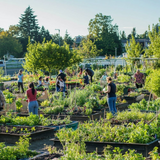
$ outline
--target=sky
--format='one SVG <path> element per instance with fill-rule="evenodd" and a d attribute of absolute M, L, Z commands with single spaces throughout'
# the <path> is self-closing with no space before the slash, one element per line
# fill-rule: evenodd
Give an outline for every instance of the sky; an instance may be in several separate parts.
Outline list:
<path fill-rule="evenodd" d="M 159 22 L 160 14 L 159 8 L 160 4 L 160 0 L 0 0 L 0 28 L 3 28 L 4 30 L 8 30 L 10 25 L 14 25 L 18 24 L 21 13 L 22 15 L 29 5 L 33 10 L 35 15 L 37 15 L 38 23 L 40 27 L 43 26 L 49 30 L 50 34 L 55 34 L 59 32 L 54 29 L 60 29 L 60 36 L 64 37 L 66 29 L 72 38 L 79 35 L 84 36 L 88 35 L 88 25 L 90 20 L 94 18 L 97 13 L 101 13 L 105 15 L 111 16 L 113 20 L 112 25 L 117 24 L 119 27 L 119 31 L 125 31 L 127 36 L 135 26 L 137 34 L 143 34 L 147 30 L 149 25 L 156 24 Z"/>

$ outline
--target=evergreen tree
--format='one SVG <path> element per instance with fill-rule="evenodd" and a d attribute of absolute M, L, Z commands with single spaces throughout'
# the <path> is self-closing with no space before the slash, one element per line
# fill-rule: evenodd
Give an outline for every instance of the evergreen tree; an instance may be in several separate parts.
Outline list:
<path fill-rule="evenodd" d="M 122 31 L 122 34 L 120 31 L 120 38 L 122 39 L 126 39 L 126 35 L 125 31 Z"/>
<path fill-rule="evenodd" d="M 33 10 L 30 7 L 30 6 L 25 10 L 24 14 L 21 15 L 20 20 L 18 26 L 20 30 L 20 34 L 22 38 L 26 38 L 30 37 L 31 41 L 37 41 L 38 39 L 38 34 L 39 28 L 37 20 L 38 21 L 36 18 L 38 16 L 34 15 L 34 14 Z"/>
<path fill-rule="evenodd" d="M 39 42 L 43 42 L 44 38 L 45 38 L 46 41 L 50 41 L 52 38 L 48 30 L 45 30 L 44 26 L 42 26 L 40 30 L 38 40 Z"/>
<path fill-rule="evenodd" d="M 64 39 L 64 43 L 65 42 L 71 46 L 72 46 L 74 41 L 73 40 L 69 35 L 67 31 L 66 29 L 66 31 L 63 41 Z"/>
<path fill-rule="evenodd" d="M 52 36 L 52 41 L 57 44 L 59 44 L 59 34 L 58 33 L 53 35 Z M 60 46 L 64 45 L 63 44 L 63 39 L 60 35 Z"/>

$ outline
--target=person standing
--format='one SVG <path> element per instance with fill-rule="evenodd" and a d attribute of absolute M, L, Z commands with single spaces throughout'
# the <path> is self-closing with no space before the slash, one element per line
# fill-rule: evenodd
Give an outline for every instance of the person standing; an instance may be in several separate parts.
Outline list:
<path fill-rule="evenodd" d="M 87 74 L 91 77 L 90 78 L 92 84 L 92 78 L 94 74 L 94 71 L 90 69 L 87 68 L 86 70 Z"/>
<path fill-rule="evenodd" d="M 0 89 L 0 111 L 3 110 L 5 103 L 5 96 L 4 96 L 2 91 Z"/>
<path fill-rule="evenodd" d="M 23 93 L 24 93 L 23 82 L 23 77 L 22 70 L 19 70 L 18 77 L 18 88 L 20 93 L 20 86 L 21 88 Z"/>
<path fill-rule="evenodd" d="M 57 76 L 57 79 L 59 75 L 64 82 L 64 86 L 63 90 L 65 93 L 66 83 L 65 85 L 66 78 L 66 74 L 64 74 L 62 70 L 58 71 L 61 73 Z"/>
<path fill-rule="evenodd" d="M 114 115 L 117 113 L 116 104 L 116 98 L 117 100 L 116 95 L 116 85 L 112 82 L 112 78 L 111 77 L 107 77 L 107 81 L 108 85 L 107 91 L 103 91 L 106 93 L 107 93 L 108 100 L 107 98 L 107 100 L 110 112 Z"/>
<path fill-rule="evenodd" d="M 59 92 L 63 92 L 63 96 L 65 97 L 65 85 L 63 79 L 59 76 L 58 75 L 56 82 L 56 91 Z"/>
<path fill-rule="evenodd" d="M 141 73 L 138 69 L 134 76 L 135 80 L 136 89 L 137 88 L 142 88 L 142 84 L 144 84 L 144 75 L 145 74 Z"/>
<path fill-rule="evenodd" d="M 107 70 L 104 75 L 100 78 L 100 84 L 104 86 L 105 86 L 107 81 L 106 82 L 108 75 L 107 74 Z"/>
<path fill-rule="evenodd" d="M 28 88 L 29 88 L 26 93 L 27 93 L 28 103 L 28 107 L 29 113 L 30 113 L 38 115 L 38 106 L 39 108 L 38 103 L 36 98 L 37 94 L 37 90 L 33 88 L 35 87 L 34 86 L 33 82 L 29 84 Z"/>

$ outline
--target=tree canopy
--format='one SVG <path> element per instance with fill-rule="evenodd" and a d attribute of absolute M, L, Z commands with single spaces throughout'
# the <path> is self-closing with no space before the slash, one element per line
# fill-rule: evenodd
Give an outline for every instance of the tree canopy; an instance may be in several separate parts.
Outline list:
<path fill-rule="evenodd" d="M 52 40 L 50 41 L 45 42 L 45 40 L 41 43 L 37 42 L 33 43 L 35 44 L 29 43 L 25 57 L 25 61 L 24 68 L 29 71 L 34 72 L 38 70 L 42 70 L 47 71 L 50 73 L 51 73 L 53 69 L 63 69 L 74 64 L 81 62 L 81 56 L 74 51 L 72 51 L 69 49 L 69 45 L 66 44 L 66 42 L 63 46 L 59 46 L 59 45 L 52 42 Z"/>
<path fill-rule="evenodd" d="M 94 19 L 91 19 L 89 23 L 89 29 L 88 27 L 89 33 L 93 39 L 95 44 L 96 45 L 98 50 L 102 50 L 101 54 L 99 55 L 114 55 L 115 53 L 115 48 L 117 48 L 117 53 L 120 54 L 121 54 L 122 50 L 121 42 L 119 37 L 118 26 L 116 25 L 112 25 L 112 20 L 111 16 L 107 16 L 102 14 L 103 13 L 98 13 L 100 14 L 96 14 Z"/>
<path fill-rule="evenodd" d="M 10 34 L 7 32 L 4 31 L 0 32 L 0 56 L 2 59 L 3 55 L 8 54 L 6 55 L 11 55 L 11 54 L 15 56 L 16 57 L 20 57 L 20 53 L 22 52 L 22 46 L 18 40 Z"/>

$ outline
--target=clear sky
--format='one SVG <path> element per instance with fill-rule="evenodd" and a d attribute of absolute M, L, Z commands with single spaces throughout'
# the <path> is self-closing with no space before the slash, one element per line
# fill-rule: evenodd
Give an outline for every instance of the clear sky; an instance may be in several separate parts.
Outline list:
<path fill-rule="evenodd" d="M 51 34 L 59 33 L 54 29 L 60 29 L 61 36 L 64 36 L 66 29 L 73 38 L 78 35 L 84 36 L 88 34 L 88 26 L 90 19 L 94 18 L 97 13 L 101 13 L 104 15 L 109 15 L 113 18 L 113 23 L 118 25 L 120 31 L 124 30 L 126 32 L 127 36 L 135 26 L 138 34 L 142 34 L 146 30 L 148 30 L 148 25 L 155 24 L 159 22 L 160 14 L 160 9 L 159 11 L 160 4 L 160 0 L 0 0 L 0 28 L 4 28 L 4 30 L 8 30 L 10 25 L 18 24 L 20 15 L 24 13 L 25 9 L 29 6 L 33 9 L 35 15 L 37 15 L 38 22 L 40 27 L 43 25 L 45 28 L 49 30 Z"/>

